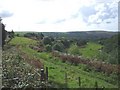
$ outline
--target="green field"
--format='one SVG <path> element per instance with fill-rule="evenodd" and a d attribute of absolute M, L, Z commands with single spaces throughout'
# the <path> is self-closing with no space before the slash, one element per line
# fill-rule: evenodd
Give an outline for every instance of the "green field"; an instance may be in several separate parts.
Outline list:
<path fill-rule="evenodd" d="M 27 38 L 21 37 L 16 37 L 13 39 L 12 40 L 10 43 L 10 44 L 15 45 L 22 45 L 23 46 L 30 45 L 32 45 L 30 44 L 35 45 L 37 41 Z"/>
<path fill-rule="evenodd" d="M 98 55 L 100 51 L 98 50 L 102 48 L 102 45 L 91 42 L 88 42 L 86 46 L 84 47 L 86 48 L 80 48 L 80 51 L 84 57 L 89 58 L 94 58 Z"/>
<path fill-rule="evenodd" d="M 49 69 L 49 83 L 54 85 L 54 87 L 59 87 L 57 88 L 65 87 L 65 73 L 67 73 L 67 80 L 68 84 L 67 87 L 74 88 L 78 88 L 78 77 L 82 78 L 81 79 L 81 87 L 83 88 L 87 88 L 87 87 L 91 88 L 95 87 L 95 82 L 98 82 L 98 87 L 112 88 L 116 88 L 117 87 L 116 83 L 118 83 L 112 77 L 108 77 L 108 76 L 104 74 L 99 72 L 95 72 L 94 70 L 90 71 L 91 72 L 84 70 L 88 67 L 86 65 L 80 64 L 77 66 L 72 65 L 68 62 L 64 63 L 58 58 L 52 56 L 51 53 L 45 52 L 38 52 L 30 48 L 29 49 L 29 45 L 36 45 L 37 43 L 37 41 L 22 37 L 16 37 L 12 39 L 12 41 L 8 44 L 13 45 L 18 45 L 23 46 L 20 49 L 20 51 L 26 53 L 29 57 L 34 58 L 32 57 L 39 59 L 44 65 L 44 67 L 48 67 Z M 87 44 L 85 48 L 80 48 L 80 50 L 83 56 L 85 57 L 92 58 L 97 54 L 99 50 L 102 46 L 91 42 Z"/>

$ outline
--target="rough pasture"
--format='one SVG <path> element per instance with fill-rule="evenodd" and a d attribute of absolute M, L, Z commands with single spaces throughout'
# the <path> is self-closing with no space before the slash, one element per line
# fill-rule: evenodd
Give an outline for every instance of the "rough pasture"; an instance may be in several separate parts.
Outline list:
<path fill-rule="evenodd" d="M 35 67 L 39 69 L 44 67 L 43 63 L 40 62 L 40 60 L 33 58 L 29 58 L 29 56 L 27 54 L 23 53 L 22 55 L 22 59 L 27 61 L 29 64 L 34 66 Z"/>
<path fill-rule="evenodd" d="M 110 78 L 110 80 L 109 80 L 109 76 L 103 74 L 99 72 L 94 72 L 93 70 L 89 72 L 83 69 L 86 68 L 87 65 L 79 64 L 76 66 L 72 65 L 69 63 L 63 63 L 59 57 L 61 56 L 62 59 L 62 53 L 57 52 L 57 53 L 58 54 L 54 53 L 56 57 L 56 59 L 52 54 L 51 56 L 51 52 L 37 52 L 37 50 L 35 50 L 29 47 L 29 45 L 36 46 L 37 46 L 36 42 L 35 45 L 31 43 L 33 40 L 31 41 L 31 39 L 22 38 L 23 43 L 21 43 L 17 40 L 12 41 L 14 40 L 10 41 L 15 44 L 13 45 L 20 49 L 17 51 L 24 52 L 19 56 L 22 56 L 23 54 L 22 60 L 24 61 L 28 61 L 25 63 L 27 63 L 26 65 L 24 64 L 23 66 L 28 66 L 28 64 L 32 67 L 34 67 L 33 62 L 30 60 L 34 60 L 38 63 L 34 63 L 36 64 L 39 63 L 35 60 L 41 61 L 44 65 L 45 67 L 47 66 L 49 70 L 49 83 L 53 83 L 53 87 L 64 87 L 64 75 L 67 71 L 68 75 L 68 87 L 73 88 L 79 87 L 78 86 L 78 80 L 75 79 L 78 78 L 80 76 L 82 84 L 81 86 L 84 88 L 85 87 L 94 87 L 94 82 L 97 81 L 98 81 L 99 87 L 103 87 L 101 86 L 108 87 L 117 87 L 116 82 L 113 78 Z M 64 59 L 65 61 L 70 60 L 70 61 L 74 63 L 79 61 L 79 63 L 85 63 L 83 64 L 90 63 L 92 66 L 88 59 L 88 62 L 84 60 L 85 59 L 79 56 L 75 56 L 68 54 L 64 54 L 64 56 L 67 55 L 69 55 L 69 57 L 64 57 L 68 60 Z M 76 59 L 81 59 L 80 61 Z M 14 38 L 17 39 L 21 39 L 19 38 Z M 36 65 L 37 67 L 40 68 L 40 67 Z M 60 85 L 63 84 L 63 86 Z M 27 39 L 28 41 L 26 41 Z M 17 41 L 19 42 L 17 43 Z M 29 40 L 30 42 L 28 42 Z"/>
<path fill-rule="evenodd" d="M 38 52 L 43 52 L 44 50 L 44 48 L 36 46 L 30 45 L 29 46 L 30 48 L 37 51 Z"/>
<path fill-rule="evenodd" d="M 89 66 L 90 69 L 91 67 L 95 69 L 97 71 L 107 73 L 108 75 L 114 73 L 120 73 L 118 69 L 118 66 L 116 65 L 109 64 L 99 61 L 94 61 L 87 59 L 87 60 L 82 58 L 78 56 L 75 56 L 66 54 L 62 53 L 64 54 L 54 51 L 56 52 L 52 52 L 52 55 L 56 57 L 58 57 L 64 62 L 68 61 L 69 62 L 76 65 L 79 64 L 85 64 Z"/>

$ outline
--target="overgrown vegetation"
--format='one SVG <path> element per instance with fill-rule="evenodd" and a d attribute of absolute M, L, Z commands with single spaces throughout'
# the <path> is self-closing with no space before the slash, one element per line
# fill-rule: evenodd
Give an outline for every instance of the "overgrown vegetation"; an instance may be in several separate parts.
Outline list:
<path fill-rule="evenodd" d="M 36 45 L 37 43 L 37 41 L 22 37 L 15 37 L 10 43 L 10 45 L 19 46 L 19 48 L 22 52 L 26 53 L 29 57 L 29 58 L 33 58 L 33 57 L 40 60 L 43 64 L 44 62 L 44 67 L 49 67 L 49 83 L 55 87 L 60 88 L 60 87 L 64 87 L 65 81 L 64 77 L 66 72 L 67 72 L 68 78 L 67 76 L 68 80 L 68 87 L 72 88 L 76 88 L 79 87 L 78 83 L 78 79 L 77 79 L 80 75 L 81 79 L 81 83 L 82 83 L 81 87 L 89 87 L 93 88 L 95 84 L 96 80 L 98 83 L 98 87 L 103 87 L 103 86 L 107 88 L 117 87 L 117 81 L 114 81 L 118 79 L 114 79 L 111 75 L 109 77 L 106 75 L 99 72 L 93 71 L 95 70 L 90 70 L 86 65 L 80 64 L 77 66 L 72 65 L 68 62 L 65 63 L 60 60 L 59 58 L 52 56 L 50 52 L 39 52 L 39 53 L 35 50 L 30 48 L 29 45 Z M 32 84 L 29 84 L 31 82 L 29 81 L 28 81 L 28 85 L 30 85 Z M 25 64 L 24 68 L 28 66 L 25 66 L 29 64 Z M 7 70 L 13 74 L 13 72 L 9 71 L 9 69 Z M 22 67 L 20 66 L 18 65 L 18 67 Z M 13 64 L 13 63 L 14 62 L 10 63 Z M 35 82 L 34 80 L 33 84 Z M 5 60 L 7 60 L 6 58 Z M 17 72 L 16 70 L 15 72 Z M 25 82 L 24 80 L 23 82 Z M 6 83 L 8 83 L 7 81 Z"/>
<path fill-rule="evenodd" d="M 29 87 L 29 86 L 33 87 L 37 87 L 41 86 L 40 78 L 38 69 L 40 70 L 41 66 L 48 67 L 49 71 L 48 82 L 48 86 L 56 88 L 67 88 L 65 87 L 72 88 L 80 88 L 78 87 L 84 88 L 88 88 L 86 87 L 93 88 L 97 87 L 102 88 L 102 87 L 109 88 L 117 88 L 118 82 L 118 78 L 117 76 L 118 72 L 113 70 L 114 65 L 112 64 L 116 64 L 116 60 L 115 63 L 113 59 L 110 55 L 114 52 L 116 54 L 118 46 L 113 46 L 117 48 L 115 49 L 110 49 L 114 47 L 109 45 L 113 43 L 111 40 L 115 43 L 117 44 L 116 40 L 114 36 L 108 39 L 102 40 L 100 38 L 100 42 L 98 44 L 96 41 L 88 40 L 81 40 L 79 37 L 76 41 L 76 39 L 69 39 L 65 37 L 67 37 L 66 35 L 68 34 L 63 34 L 64 37 L 60 38 L 51 36 L 45 36 L 44 33 L 26 33 L 21 36 L 19 35 L 15 37 L 5 46 L 7 48 L 9 45 L 10 49 L 5 49 L 3 55 L 3 78 L 3 86 L 6 87 L 10 87 L 14 88 L 19 87 Z M 13 80 L 13 82 L 11 85 L 8 79 Z M 14 78 L 15 80 L 17 76 L 18 82 L 14 82 Z M 79 80 L 79 76 L 80 78 L 81 85 L 79 87 Z M 105 50 L 108 50 L 108 46 L 110 50 L 108 52 Z M 110 42 L 109 43 L 105 45 L 106 42 Z M 10 69 L 10 66 L 14 66 L 12 67 Z M 71 33 L 74 35 L 76 34 Z M 35 78 L 32 77 L 37 77 Z"/>

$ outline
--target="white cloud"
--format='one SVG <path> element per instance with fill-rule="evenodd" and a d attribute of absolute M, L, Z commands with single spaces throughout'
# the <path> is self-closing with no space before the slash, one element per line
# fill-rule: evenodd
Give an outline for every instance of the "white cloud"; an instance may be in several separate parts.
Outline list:
<path fill-rule="evenodd" d="M 13 16 L 13 13 L 10 12 L 6 10 L 1 10 L 0 12 L 0 16 L 4 18 Z"/>
<path fill-rule="evenodd" d="M 83 19 L 82 12 L 78 11 L 81 9 L 79 8 L 93 6 L 97 12 L 96 14 L 91 15 L 87 17 L 88 22 L 91 23 L 101 23 L 102 21 L 102 19 L 100 19 L 100 15 L 103 19 L 103 16 L 107 16 L 105 15 L 109 14 L 104 11 L 108 9 L 104 6 L 104 3 L 97 4 L 96 2 L 99 2 L 96 0 L 0 0 L 0 11 L 3 10 L 9 10 L 9 12 L 13 12 L 15 14 L 11 17 L 7 18 L 3 18 L 3 22 L 8 25 L 6 25 L 6 29 L 9 30 L 13 29 L 16 31 L 20 30 L 23 31 L 61 31 L 69 31 L 85 30 L 92 29 L 88 27 L 91 27 L 96 29 L 99 27 L 95 25 L 88 26 L 86 22 L 83 21 Z M 116 7 L 115 5 L 111 4 L 108 6 L 112 8 Z M 90 15 L 91 13 L 93 9 L 91 8 L 89 12 Z M 115 11 L 115 9 L 111 9 L 114 10 L 112 11 L 111 12 Z M 96 5 L 99 7 L 94 7 Z M 107 29 L 107 28 L 108 27 L 104 28 Z M 112 0 L 110 1 L 113 2 Z"/>
<path fill-rule="evenodd" d="M 114 20 L 113 18 L 111 19 L 112 18 L 104 20 L 102 23 L 98 24 L 92 24 L 87 27 L 91 30 L 96 30 L 96 26 L 98 29 L 98 30 L 102 30 L 111 31 L 118 31 L 118 18 L 117 16 Z M 109 23 L 109 24 L 108 25 L 108 23 Z"/>
<path fill-rule="evenodd" d="M 95 8 L 96 11 L 100 11 L 101 12 L 105 10 L 106 8 L 105 6 L 104 8 L 104 3 L 98 3 Z"/>
<path fill-rule="evenodd" d="M 91 24 L 99 24 L 103 22 L 104 20 L 109 19 L 116 19 L 114 18 L 118 17 L 118 3 L 113 2 L 111 3 L 98 3 L 100 4 L 97 3 L 94 8 L 95 8 L 96 13 L 94 14 L 92 14 L 87 17 L 88 19 L 88 23 Z"/>
<path fill-rule="evenodd" d="M 109 2 L 110 3 L 115 2 L 119 2 L 120 0 L 96 0 L 97 3 L 108 3 Z"/>

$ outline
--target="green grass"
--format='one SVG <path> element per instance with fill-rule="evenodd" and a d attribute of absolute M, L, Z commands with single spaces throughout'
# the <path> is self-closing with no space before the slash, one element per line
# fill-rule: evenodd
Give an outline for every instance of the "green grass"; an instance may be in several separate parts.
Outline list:
<path fill-rule="evenodd" d="M 81 52 L 83 57 L 90 58 L 94 58 L 99 54 L 99 50 L 102 46 L 102 45 L 91 42 L 88 42 L 86 46 L 84 47 L 86 48 L 80 48 L 80 52 Z"/>
<path fill-rule="evenodd" d="M 22 37 L 16 37 L 12 39 L 10 43 L 10 44 L 15 45 L 19 45 L 24 46 L 32 44 L 30 45 L 34 45 L 38 42 L 36 41 L 28 38 Z"/>
<path fill-rule="evenodd" d="M 106 81 L 107 80 L 109 80 L 109 77 L 101 73 L 90 71 L 92 72 L 87 72 L 82 69 L 86 66 L 80 64 L 77 66 L 72 65 L 69 63 L 68 62 L 64 63 L 58 58 L 53 57 L 51 54 L 52 53 L 43 52 L 39 53 L 36 51 L 28 47 L 27 46 L 27 45 L 32 44 L 36 44 L 36 41 L 26 38 L 20 37 L 15 37 L 10 43 L 10 44 L 15 45 L 22 45 L 21 50 L 21 51 L 26 53 L 27 54 L 31 57 L 37 58 L 38 59 L 42 62 L 43 62 L 45 67 L 47 66 L 49 69 L 49 82 L 53 82 L 58 84 L 59 86 L 60 88 L 60 86 L 65 87 L 65 73 L 67 73 L 68 77 L 68 87 L 72 88 L 76 88 L 80 87 L 78 85 L 78 78 L 80 75 L 81 79 L 81 83 L 82 83 L 81 87 L 85 88 L 87 87 L 91 88 L 94 87 L 95 81 L 99 82 L 98 83 L 98 86 L 101 87 L 103 86 L 109 88 L 114 88 L 118 86 L 116 85 L 114 85 Z M 92 43 L 88 43 L 88 46 L 87 44 L 86 48 L 81 49 L 82 52 L 84 56 L 88 56 L 91 57 L 98 52 L 98 49 L 102 47 L 103 46 L 101 46 L 97 44 Z M 92 51 L 90 50 L 91 48 L 92 50 Z M 89 53 L 93 52 L 92 53 L 92 54 Z M 57 85 L 56 87 L 58 87 Z"/>

